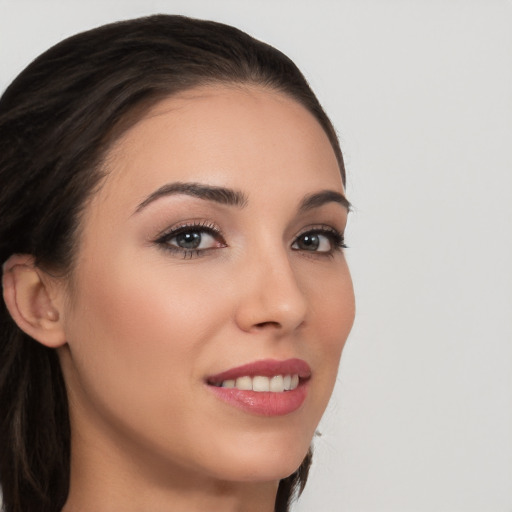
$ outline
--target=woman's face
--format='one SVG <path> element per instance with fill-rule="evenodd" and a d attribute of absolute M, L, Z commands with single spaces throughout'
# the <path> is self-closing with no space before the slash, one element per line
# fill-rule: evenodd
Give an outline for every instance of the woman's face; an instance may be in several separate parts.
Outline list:
<path fill-rule="evenodd" d="M 335 384 L 341 351 L 353 322 L 354 304 L 352 284 L 341 244 L 348 214 L 339 169 L 329 140 L 313 115 L 285 95 L 255 87 L 212 87 L 199 88 L 161 102 L 114 145 L 106 159 L 107 179 L 84 210 L 78 255 L 63 314 L 67 342 L 60 355 L 70 399 L 74 457 L 92 458 L 95 451 L 104 458 L 93 470 L 100 474 L 111 463 L 138 471 L 139 475 L 192 475 L 219 480 L 250 481 L 281 479 L 295 470 L 302 461 Z"/>

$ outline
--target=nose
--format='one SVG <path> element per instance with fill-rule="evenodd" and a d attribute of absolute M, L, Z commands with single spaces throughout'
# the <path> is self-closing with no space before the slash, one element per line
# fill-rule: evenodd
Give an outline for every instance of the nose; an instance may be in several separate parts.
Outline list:
<path fill-rule="evenodd" d="M 260 253 L 242 264 L 243 268 L 240 275 L 239 288 L 240 293 L 235 316 L 238 327 L 247 332 L 259 331 L 263 329 L 269 329 L 280 335 L 294 331 L 304 323 L 308 307 L 305 293 L 301 288 L 298 273 L 292 266 L 284 248 L 282 252 L 276 251 L 264 254 Z"/>

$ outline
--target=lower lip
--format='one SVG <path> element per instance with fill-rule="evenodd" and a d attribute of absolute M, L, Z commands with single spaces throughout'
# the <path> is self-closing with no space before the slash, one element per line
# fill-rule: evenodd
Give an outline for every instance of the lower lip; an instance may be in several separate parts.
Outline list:
<path fill-rule="evenodd" d="M 259 392 L 212 386 L 208 386 L 215 395 L 226 403 L 250 413 L 265 416 L 281 416 L 289 414 L 299 409 L 304 402 L 307 395 L 307 391 L 306 382 L 301 382 L 298 387 L 291 391 L 279 392 Z"/>

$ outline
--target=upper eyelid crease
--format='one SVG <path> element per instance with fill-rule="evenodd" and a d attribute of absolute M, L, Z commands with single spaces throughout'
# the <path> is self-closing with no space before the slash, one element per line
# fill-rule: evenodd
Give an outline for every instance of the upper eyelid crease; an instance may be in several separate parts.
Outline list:
<path fill-rule="evenodd" d="M 220 229 L 214 224 L 209 223 L 208 221 L 203 221 L 199 222 L 193 221 L 195 222 L 179 224 L 167 229 L 160 233 L 156 239 L 156 241 L 168 237 L 172 235 L 176 236 L 182 232 L 191 231 L 203 231 L 208 233 L 217 235 L 222 237 L 223 235 Z"/>

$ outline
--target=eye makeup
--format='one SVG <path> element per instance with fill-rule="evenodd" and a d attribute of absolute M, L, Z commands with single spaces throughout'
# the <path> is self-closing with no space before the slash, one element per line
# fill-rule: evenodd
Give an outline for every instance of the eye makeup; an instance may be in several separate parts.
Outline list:
<path fill-rule="evenodd" d="M 173 254 L 182 256 L 185 260 L 205 255 L 211 250 L 222 248 L 227 246 L 223 236 L 219 228 L 212 222 L 206 221 L 194 221 L 184 222 L 172 227 L 158 237 L 154 242 L 161 248 Z"/>
<path fill-rule="evenodd" d="M 331 226 L 325 225 L 317 225 L 313 226 L 309 226 L 301 231 L 292 244 L 292 249 L 316 253 L 320 255 L 330 255 L 347 247 L 344 241 L 344 234 L 340 232 Z"/>
<path fill-rule="evenodd" d="M 214 222 L 203 220 L 192 221 L 179 223 L 158 236 L 154 241 L 160 248 L 184 259 L 190 259 L 207 255 L 211 251 L 227 247 L 228 245 L 219 227 Z M 344 242 L 344 235 L 331 226 L 323 224 L 304 227 L 295 238 L 291 245 L 292 250 L 306 253 L 310 256 L 331 256 L 347 247 Z"/>

